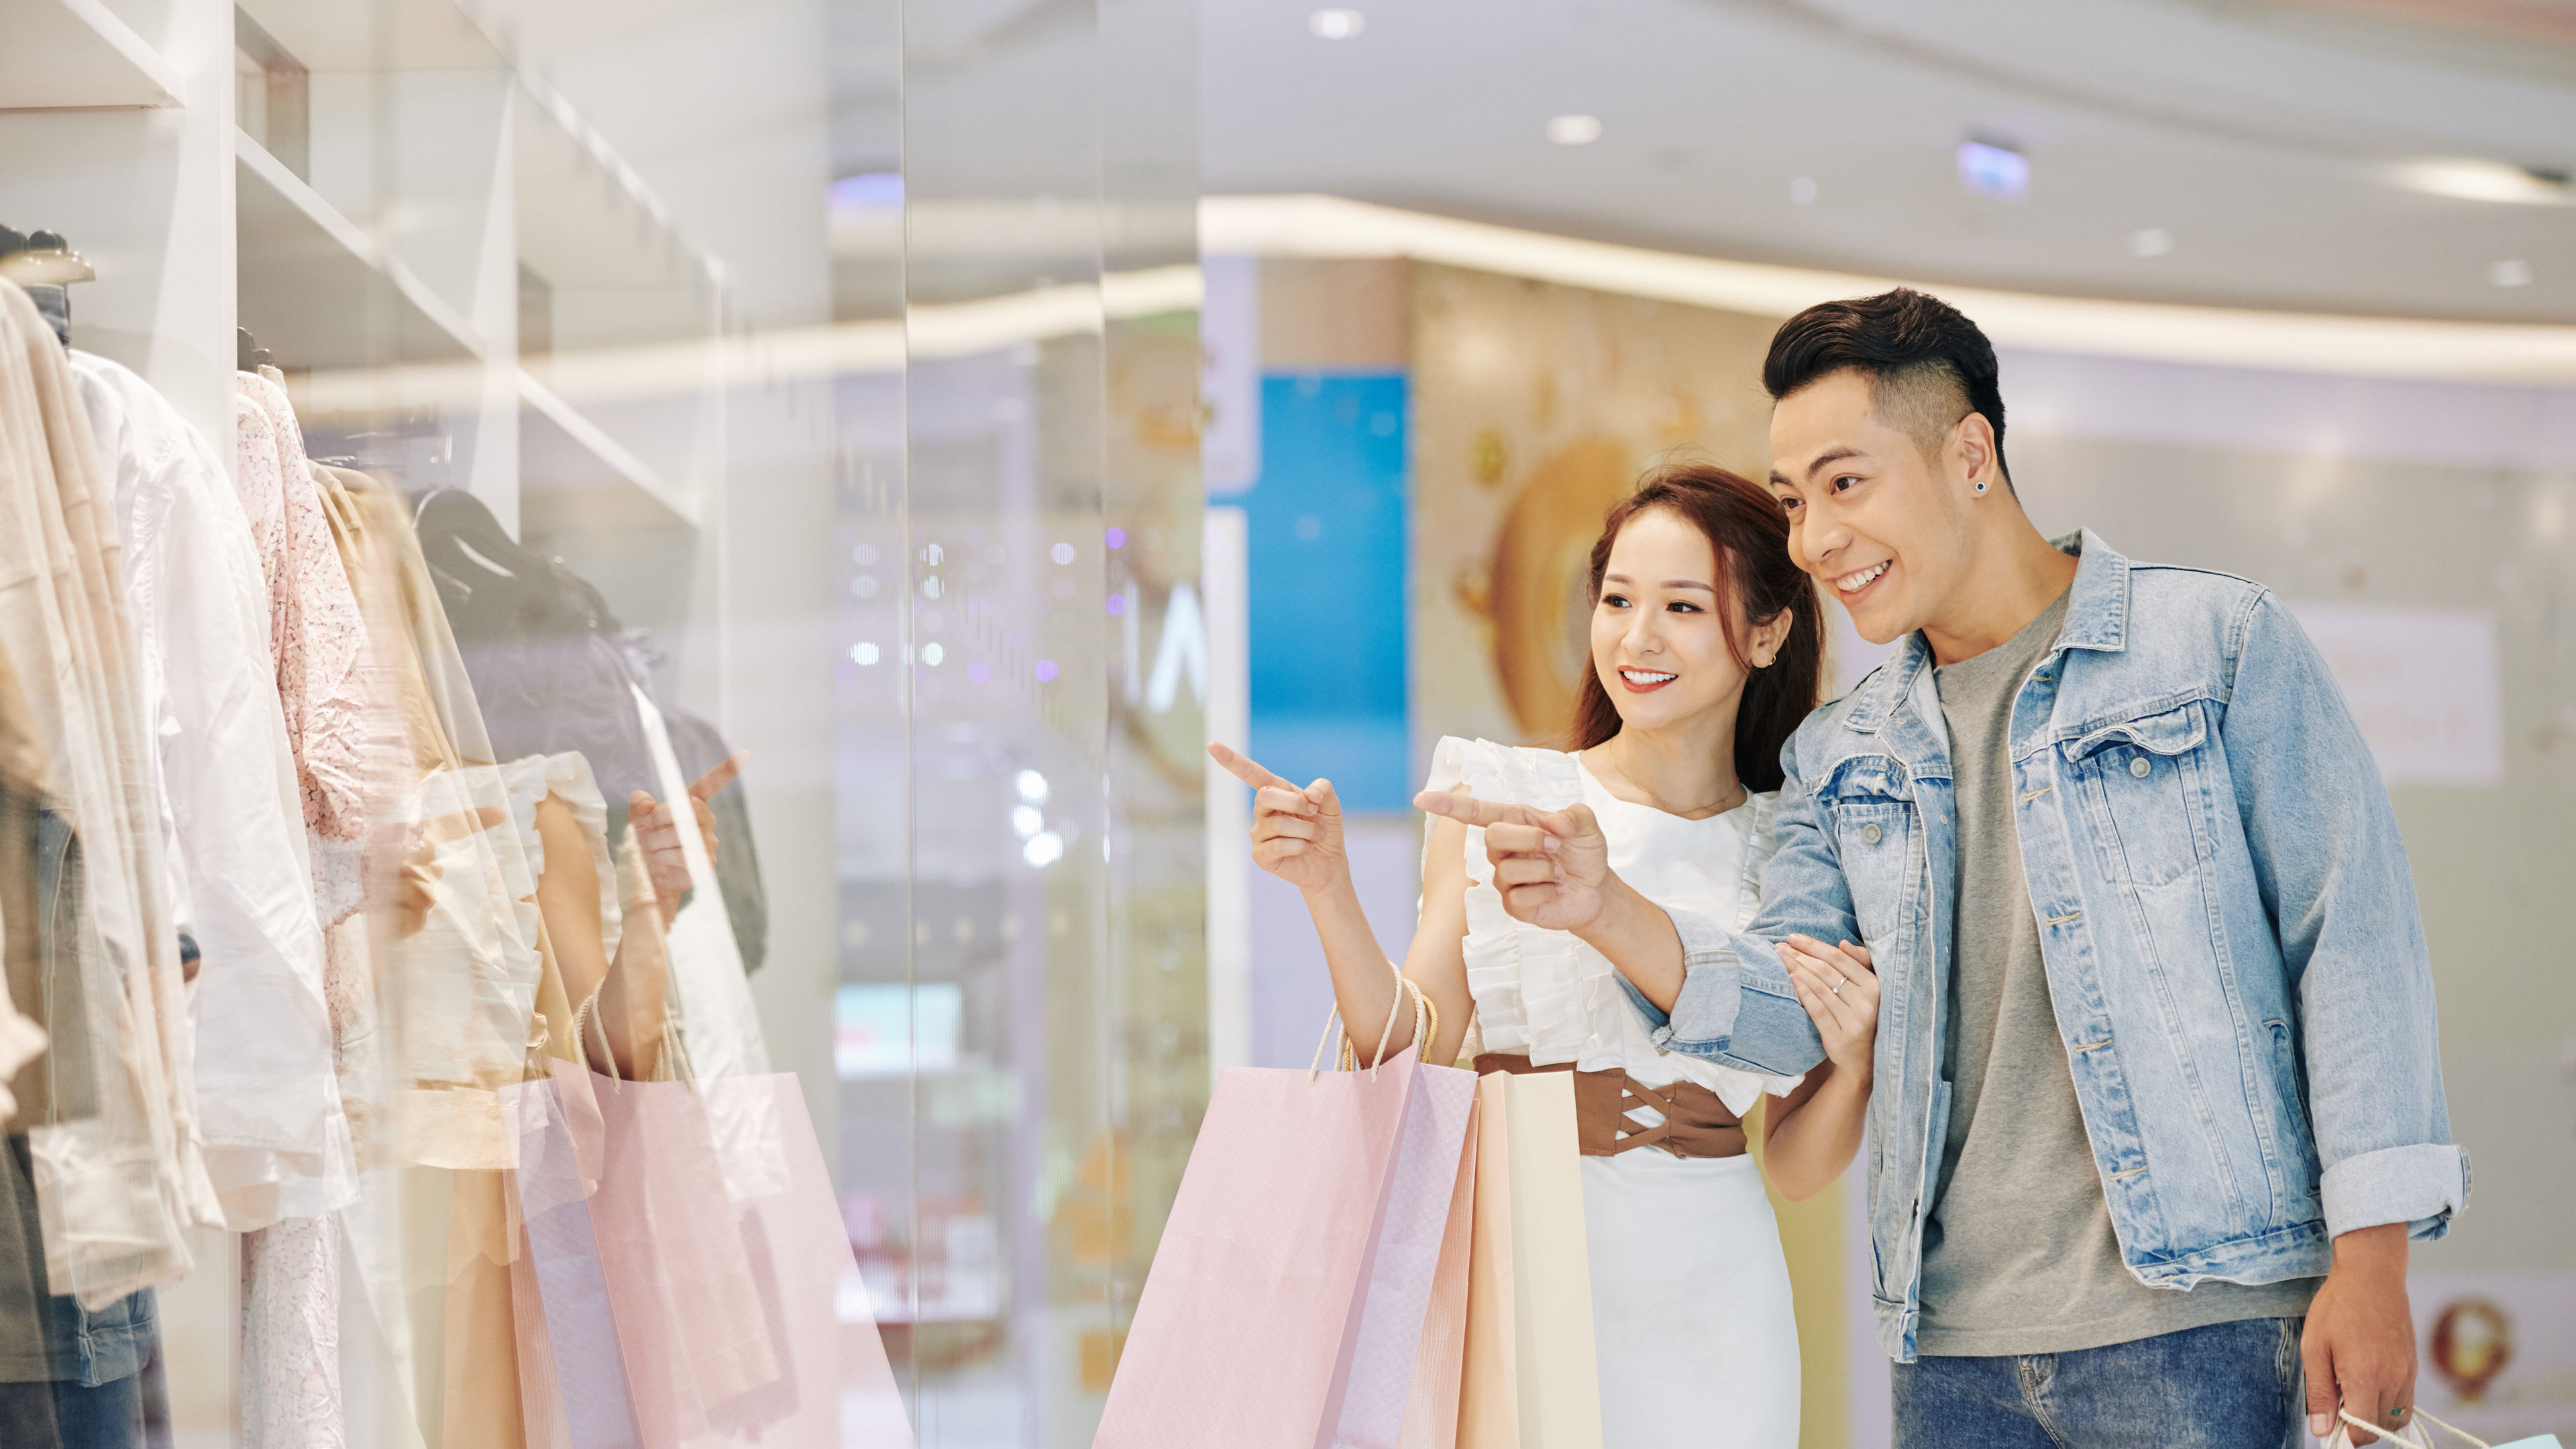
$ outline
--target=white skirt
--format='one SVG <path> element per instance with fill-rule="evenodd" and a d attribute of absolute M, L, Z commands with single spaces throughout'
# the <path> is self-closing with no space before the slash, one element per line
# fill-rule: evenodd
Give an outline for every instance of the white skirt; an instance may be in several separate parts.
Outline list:
<path fill-rule="evenodd" d="M 1682 1159 L 1650 1147 L 1581 1161 L 1605 1449 L 1794 1449 L 1799 1442 L 1800 1365 L 1791 1289 L 1777 1228 L 1754 1158 Z"/>

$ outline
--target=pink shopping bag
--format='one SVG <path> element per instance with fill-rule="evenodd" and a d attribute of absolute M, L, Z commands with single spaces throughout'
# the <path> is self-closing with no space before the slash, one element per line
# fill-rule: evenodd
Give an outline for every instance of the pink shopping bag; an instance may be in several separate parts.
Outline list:
<path fill-rule="evenodd" d="M 771 1342 L 779 1348 L 779 1376 L 768 1385 L 709 1408 L 710 1434 L 692 1449 L 843 1449 L 912 1449 L 914 1442 L 895 1377 L 874 1322 L 840 1323 L 836 1293 L 857 1265 L 797 1078 L 792 1073 L 710 1079 L 699 1084 L 711 1124 L 724 1187 L 736 1210 Z"/>
<path fill-rule="evenodd" d="M 537 1284 L 565 1424 L 573 1449 L 643 1449 L 629 1392 L 629 1380 L 592 1221 L 589 1197 L 598 1182 L 599 1164 L 594 1153 L 585 1172 L 577 1141 L 599 1148 L 602 1136 L 583 1067 L 557 1062 L 554 1077 L 501 1088 L 503 1122 L 511 1144 L 530 1266 Z M 577 1135 L 568 1116 L 568 1102 L 590 1115 Z"/>
<path fill-rule="evenodd" d="M 1095 1440 L 1095 1449 L 1318 1449 L 1339 1421 L 1390 1171 L 1416 1076 L 1410 1049 L 1376 1071 L 1331 1072 L 1231 1067 L 1221 1073 L 1136 1309 Z"/>
<path fill-rule="evenodd" d="M 538 1273 L 568 1426 L 575 1436 L 617 1449 L 696 1449 L 712 1431 L 711 1411 L 779 1381 L 780 1357 L 716 1146 L 706 1103 L 690 1080 L 630 1081 L 557 1060 L 551 1081 L 516 1089 L 509 1129 L 521 1144 L 540 1144 L 519 1170 L 523 1208 L 533 1228 L 542 1211 L 549 1243 Z M 633 1434 L 624 1439 L 614 1393 L 575 1382 L 594 1375 L 612 1382 L 621 1369 Z M 575 1015 L 576 1054 L 586 1057 L 587 1037 L 597 1030 L 594 995 Z M 587 1204 L 589 1243 L 585 1246 L 568 1198 L 577 1186 Z M 598 1333 L 597 1297 L 604 1297 L 616 1355 L 608 1356 Z M 556 1343 L 558 1302 L 565 1306 L 565 1342 Z M 596 1287 L 584 1267 L 585 1248 L 597 1257 Z M 662 1064 L 685 1066 L 685 1055 L 665 1050 Z"/>
<path fill-rule="evenodd" d="M 1332 1444 L 1333 1449 L 1398 1449 L 1416 1386 L 1429 1312 L 1459 1191 L 1459 1171 L 1477 1093 L 1475 1074 L 1458 1068 L 1412 1064 L 1415 1079 L 1389 1177 L 1379 1235 L 1372 1255 L 1349 1378 Z M 1465 1262 L 1463 1244 L 1451 1271 L 1462 1279 Z M 1456 1373 L 1450 1371 L 1450 1405 L 1454 1421 Z M 1457 1292 L 1463 1348 L 1463 1280 Z M 1436 1362 L 1429 1366 L 1435 1375 L 1445 1367 Z"/>
<path fill-rule="evenodd" d="M 1227 1068 L 1220 1078 L 1137 1307 L 1094 1449 L 1272 1449 L 1397 1449 L 1414 1391 L 1424 1325 L 1441 1269 L 1475 1091 L 1472 1073 L 1421 1066 L 1414 1048 L 1389 1058 L 1385 1049 L 1405 998 L 1414 1002 L 1417 1042 L 1429 1038 L 1426 1003 L 1409 984 L 1397 993 L 1370 1069 L 1335 1072 Z"/>
<path fill-rule="evenodd" d="M 709 1431 L 711 1408 L 775 1382 L 780 1368 L 739 1226 L 725 1187 L 705 1109 L 696 1085 L 686 1082 L 631 1082 L 590 1072 L 585 1084 L 594 1098 L 601 1127 L 601 1177 L 590 1200 L 593 1224 L 643 1449 L 673 1449 Z"/>
<path fill-rule="evenodd" d="M 1406 1406 L 1400 1443 L 1401 1449 L 1455 1449 L 1459 1441 L 1471 1271 L 1476 1174 L 1481 1124 L 1479 1103 L 1471 1092 L 1468 1117 Z"/>

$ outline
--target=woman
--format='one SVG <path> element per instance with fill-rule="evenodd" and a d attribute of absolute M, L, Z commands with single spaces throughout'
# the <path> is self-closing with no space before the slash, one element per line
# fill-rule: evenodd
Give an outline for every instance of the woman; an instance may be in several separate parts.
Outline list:
<path fill-rule="evenodd" d="M 1842 984 L 1816 1011 L 1830 1058 L 1802 1080 L 1758 1075 L 1659 1050 L 1608 961 L 1569 934 L 1526 926 L 1505 914 L 1477 830 L 1434 816 L 1426 834 L 1420 923 L 1401 972 L 1438 1008 L 1424 1060 L 1446 1062 L 1472 1051 L 1479 1071 L 1575 1070 L 1604 1442 L 1613 1449 L 1683 1444 L 1790 1445 L 1798 1441 L 1799 1371 L 1789 1283 L 1774 1221 L 1740 1119 L 1765 1092 L 1782 1097 L 1763 1118 L 1770 1175 L 1793 1200 L 1821 1190 L 1855 1154 L 1867 1102 L 1877 989 L 1863 950 L 1798 940 L 1782 954 L 1802 981 Z M 1443 738 L 1427 786 L 1552 810 L 1587 806 L 1600 817 L 1620 877 L 1659 902 L 1748 921 L 1757 906 L 1785 740 L 1816 703 L 1823 658 L 1818 599 L 1788 557 L 1785 519 L 1764 489 L 1714 466 L 1661 469 L 1611 512 L 1591 554 L 1590 662 L 1567 752 Z M 1303 891 L 1323 943 L 1345 1023 L 1386 1022 L 1399 987 L 1364 918 L 1344 858 L 1339 807 L 1327 780 L 1298 788 L 1219 744 L 1211 753 L 1256 789 L 1255 860 Z M 1396 1013 L 1396 1046 L 1410 1042 L 1410 1013 Z"/>

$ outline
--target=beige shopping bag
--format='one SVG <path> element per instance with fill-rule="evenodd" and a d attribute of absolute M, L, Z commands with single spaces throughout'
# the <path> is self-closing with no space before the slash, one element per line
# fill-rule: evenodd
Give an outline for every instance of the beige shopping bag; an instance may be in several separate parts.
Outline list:
<path fill-rule="evenodd" d="M 1572 1074 L 1492 1074 L 1481 1079 L 1465 1355 L 1458 1440 L 1459 1449 L 1602 1449 L 1601 1422 Z"/>

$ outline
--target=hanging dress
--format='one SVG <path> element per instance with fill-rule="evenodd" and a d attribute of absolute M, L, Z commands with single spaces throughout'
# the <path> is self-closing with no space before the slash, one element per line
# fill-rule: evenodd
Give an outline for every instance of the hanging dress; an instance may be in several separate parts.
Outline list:
<path fill-rule="evenodd" d="M 1789 1276 L 1759 1168 L 1751 1154 L 1689 1158 L 1647 1145 L 1580 1159 L 1605 1449 L 1654 1449 L 1664 1445 L 1791 1446 L 1799 1441 L 1800 1369 Z M 1465 961 L 1483 1059 L 1524 1056 L 1538 1068 L 1569 1065 L 1581 1073 L 1618 1071 L 1648 1090 L 1686 1082 L 1707 1090 L 1739 1119 L 1763 1094 L 1786 1095 L 1800 1080 L 1746 1072 L 1658 1049 L 1605 957 L 1568 933 L 1531 927 L 1510 917 L 1496 888 L 1480 828 L 1468 830 Z M 1553 810 L 1586 803 L 1602 823 L 1614 871 L 1651 901 L 1743 924 L 1758 906 L 1760 869 L 1772 852 L 1776 794 L 1758 794 L 1724 814 L 1696 821 L 1616 798 L 1570 753 L 1446 737 L 1437 746 L 1426 789 L 1448 791 L 1464 783 L 1477 798 Z M 1649 1129 L 1662 1120 L 1650 1107 L 1628 1113 L 1630 1123 Z"/>

